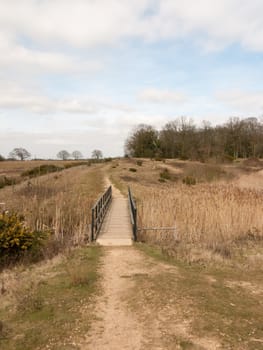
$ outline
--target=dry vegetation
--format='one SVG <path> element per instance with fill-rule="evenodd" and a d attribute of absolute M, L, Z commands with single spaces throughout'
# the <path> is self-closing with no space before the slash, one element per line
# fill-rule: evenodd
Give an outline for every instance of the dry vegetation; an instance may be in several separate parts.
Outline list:
<path fill-rule="evenodd" d="M 48 247 L 44 252 L 47 256 L 52 255 L 66 245 L 73 245 L 82 243 L 89 240 L 90 228 L 90 211 L 99 194 L 103 189 L 103 175 L 101 171 L 101 165 L 95 165 L 89 166 L 83 165 L 55 173 L 29 179 L 26 180 L 17 185 L 6 187 L 0 190 L 0 200 L 2 208 L 11 212 L 19 213 L 25 217 L 25 225 L 34 231 L 47 231 L 51 233 L 51 239 L 49 240 Z M 5 163 L 3 171 L 9 172 L 16 171 L 22 172 L 36 164 L 35 162 L 18 162 L 24 165 L 19 168 L 13 162 L 9 162 L 11 169 L 7 169 L 7 163 L 2 162 L 0 165 Z M 24 167 L 28 164 L 28 168 Z"/>
<path fill-rule="evenodd" d="M 12 179 L 17 180 L 19 179 L 22 173 L 28 170 L 39 167 L 43 165 L 52 165 L 62 167 L 68 164 L 70 162 L 68 161 L 61 161 L 57 160 L 59 161 L 1 161 L 0 164 L 0 177 L 4 177 L 5 176 Z"/>
<path fill-rule="evenodd" d="M 195 162 L 173 161 L 155 161 L 143 160 L 143 164 L 138 164 L 136 160 L 126 160 L 111 168 L 111 179 L 125 192 L 129 184 L 137 201 L 139 228 L 165 227 L 170 226 L 174 230 L 139 230 L 139 240 L 148 244 L 137 243 L 136 247 L 156 260 L 156 274 L 145 274 L 136 278 L 134 288 L 130 295 L 129 303 L 135 314 L 139 316 L 148 329 L 158 328 L 151 337 L 150 350 L 157 344 L 160 348 L 171 349 L 232 349 L 249 350 L 262 349 L 263 330 L 262 326 L 263 260 L 263 181 L 262 164 L 236 162 L 230 165 L 206 164 Z M 162 266 L 166 266 L 166 271 L 162 271 Z M 130 171 L 131 167 L 137 171 Z M 196 180 L 191 182 L 188 178 Z"/>
<path fill-rule="evenodd" d="M 94 312 L 93 301 L 93 296 L 98 293 L 99 263 L 102 252 L 98 247 L 87 247 L 71 250 L 66 254 L 58 256 L 47 262 L 42 262 L 25 269 L 23 266 L 17 266 L 12 271 L 6 270 L 0 276 L 0 348 L 8 350 L 19 349 L 35 350 L 40 349 L 77 349 L 76 342 L 84 338 L 96 316 Z"/>
<path fill-rule="evenodd" d="M 144 160 L 140 166 L 135 166 L 137 162 L 128 160 L 112 170 L 112 179 L 123 187 L 130 185 L 137 201 L 138 211 L 138 223 L 140 228 L 174 227 L 174 230 L 141 230 L 139 236 L 141 241 L 156 243 L 166 248 L 169 253 L 176 255 L 179 249 L 187 251 L 187 259 L 193 259 L 189 254 L 189 247 L 195 250 L 199 247 L 225 257 L 231 257 L 231 248 L 244 242 L 254 242 L 258 243 L 263 240 L 263 208 L 262 204 L 263 188 L 263 177 L 260 169 L 243 169 L 239 163 L 231 166 L 222 166 L 214 164 L 207 164 L 183 162 L 160 162 Z M 256 176 L 258 188 L 242 188 L 236 184 L 243 183 L 245 176 Z M 129 171 L 132 163 L 137 172 Z M 194 185 L 190 182 L 184 180 L 194 179 Z"/>
<path fill-rule="evenodd" d="M 108 172 L 113 182 L 125 193 L 129 184 L 137 201 L 139 228 L 170 226 L 174 230 L 140 230 L 139 239 L 149 244 L 136 243 L 136 247 L 154 259 L 138 265 L 140 272 L 131 276 L 134 287 L 120 297 L 145 327 L 149 350 L 160 344 L 160 348 L 171 349 L 236 349 L 249 350 L 262 349 L 262 319 L 263 225 L 263 183 L 262 164 L 238 162 L 230 165 L 204 164 L 196 162 L 124 159 L 103 165 L 82 166 L 27 180 L 18 185 L 0 189 L 0 202 L 5 202 L 6 208 L 24 214 L 28 226 L 37 230 L 51 229 L 54 240 L 51 250 L 83 242 L 89 235 L 90 208 L 103 188 L 104 173 Z M 7 349 L 75 349 L 89 331 L 91 323 L 97 321 L 93 306 L 98 276 L 97 271 L 103 250 L 96 247 L 69 250 L 69 254 L 26 268 L 19 266 L 11 270 L 4 270 L 0 276 L 0 347 Z M 107 267 L 116 277 L 121 271 Z M 130 265 L 137 265 L 128 253 Z"/>

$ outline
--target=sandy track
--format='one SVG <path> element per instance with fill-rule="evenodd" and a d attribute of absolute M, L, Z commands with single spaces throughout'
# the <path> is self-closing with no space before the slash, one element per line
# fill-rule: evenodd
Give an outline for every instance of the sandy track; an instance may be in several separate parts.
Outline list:
<path fill-rule="evenodd" d="M 132 246 L 130 247 L 105 247 L 105 252 L 101 269 L 102 279 L 100 296 L 98 295 L 94 304 L 96 317 L 92 324 L 84 343 L 79 348 L 85 350 L 154 350 L 168 350 L 185 349 L 180 344 L 180 338 L 191 341 L 196 350 L 214 350 L 222 348 L 215 339 L 208 338 L 199 338 L 191 334 L 191 317 L 184 320 L 185 308 L 190 312 L 189 306 L 182 295 L 175 307 L 173 299 L 178 297 L 172 290 L 168 291 L 166 286 L 155 295 L 156 291 L 152 289 L 148 281 L 161 275 L 166 275 L 176 279 L 180 277 L 177 267 L 164 263 L 155 261 Z M 159 309 L 157 301 L 164 298 L 163 305 Z M 138 284 L 138 279 L 146 282 Z M 148 300 L 154 299 L 153 303 Z"/>
<path fill-rule="evenodd" d="M 96 298 L 96 314 L 98 319 L 94 322 L 85 344 L 83 344 L 82 349 L 116 349 L 142 349 L 143 336 L 142 331 L 142 327 L 134 315 L 129 309 L 125 301 L 125 296 L 133 285 L 130 275 L 138 273 L 142 273 L 142 266 L 145 265 L 144 257 L 132 247 L 116 247 L 112 248 L 106 248 L 102 269 L 103 280 L 102 285 L 103 294 Z"/>

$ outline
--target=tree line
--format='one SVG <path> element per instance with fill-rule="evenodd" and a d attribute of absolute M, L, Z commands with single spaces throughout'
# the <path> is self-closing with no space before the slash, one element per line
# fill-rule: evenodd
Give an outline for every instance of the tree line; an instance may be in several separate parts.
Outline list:
<path fill-rule="evenodd" d="M 8 160 L 20 160 L 22 161 L 31 158 L 31 153 L 26 150 L 25 148 L 19 147 L 14 149 L 9 153 L 7 161 Z M 66 160 L 70 158 L 77 160 L 83 159 L 83 155 L 80 151 L 76 150 L 71 153 L 66 150 L 62 150 L 57 153 L 57 158 L 62 160 Z M 92 153 L 92 158 L 98 160 L 103 158 L 103 154 L 101 150 L 95 149 Z M 0 153 L 0 161 L 2 161 L 6 160 Z"/>
<path fill-rule="evenodd" d="M 184 117 L 182 117 L 164 125 L 160 131 L 150 125 L 140 124 L 132 130 L 125 143 L 125 155 L 135 157 L 152 157 L 174 158 L 198 160 L 204 161 L 210 158 L 230 159 L 256 157 L 263 158 L 263 121 L 257 118 L 248 118 L 244 119 L 236 118 L 231 118 L 225 123 L 221 125 L 213 126 L 205 120 L 200 127 L 196 126 L 192 120 Z"/>

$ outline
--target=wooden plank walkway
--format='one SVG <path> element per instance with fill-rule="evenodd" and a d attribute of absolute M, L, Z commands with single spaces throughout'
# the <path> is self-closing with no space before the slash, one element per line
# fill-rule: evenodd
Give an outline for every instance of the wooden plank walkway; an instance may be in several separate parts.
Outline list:
<path fill-rule="evenodd" d="M 124 197 L 120 191 L 115 187 L 111 183 L 112 187 L 112 202 L 104 220 L 102 227 L 97 239 L 97 243 L 104 246 L 128 246 L 132 245 L 132 229 L 130 219 L 130 214 L 128 204 L 128 199 Z"/>

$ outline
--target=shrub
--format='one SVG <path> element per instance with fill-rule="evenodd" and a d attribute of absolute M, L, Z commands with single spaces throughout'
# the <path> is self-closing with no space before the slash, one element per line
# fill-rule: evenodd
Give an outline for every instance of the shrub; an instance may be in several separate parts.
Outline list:
<path fill-rule="evenodd" d="M 106 157 L 108 158 L 104 158 L 104 162 L 111 162 L 113 159 L 110 157 Z"/>
<path fill-rule="evenodd" d="M 217 162 L 222 163 L 233 163 L 235 159 L 234 157 L 228 154 L 224 154 L 224 155 L 217 157 Z"/>
<path fill-rule="evenodd" d="M 170 180 L 171 178 L 171 176 L 167 168 L 165 168 L 160 174 L 160 178 L 166 180 Z"/>
<path fill-rule="evenodd" d="M 190 176 L 185 176 L 187 177 L 184 177 L 182 181 L 183 181 L 184 184 L 189 185 L 195 185 L 196 183 L 196 179 L 194 177 Z"/>
<path fill-rule="evenodd" d="M 1 177 L 0 178 L 0 189 L 6 186 L 10 186 L 16 183 L 16 180 L 13 178 L 9 178 L 5 176 Z"/>
<path fill-rule="evenodd" d="M 44 164 L 37 167 L 35 167 L 31 169 L 25 171 L 20 175 L 23 177 L 28 177 L 26 176 L 33 177 L 44 175 L 49 173 L 56 172 L 63 170 L 63 168 L 52 164 Z"/>
<path fill-rule="evenodd" d="M 31 231 L 30 229 L 26 227 L 23 217 L 15 213 L 3 212 L 5 213 L 0 214 L 0 252 L 1 260 L 13 259 L 14 260 L 25 255 L 25 252 L 31 251 L 35 255 L 40 248 L 48 237 L 48 232 Z"/>
<path fill-rule="evenodd" d="M 135 168 L 129 168 L 129 171 L 132 172 L 137 172 L 137 169 Z"/>
<path fill-rule="evenodd" d="M 138 166 L 142 166 L 143 162 L 142 160 L 137 160 L 136 163 Z"/>
<path fill-rule="evenodd" d="M 72 162 L 64 164 L 64 168 L 67 169 L 74 167 L 80 166 L 83 165 L 88 165 L 88 166 L 92 164 L 87 164 L 87 162 L 83 161 L 75 161 L 73 162 Z M 63 171 L 63 168 L 62 169 Z"/>

